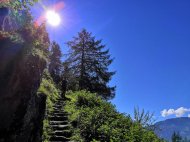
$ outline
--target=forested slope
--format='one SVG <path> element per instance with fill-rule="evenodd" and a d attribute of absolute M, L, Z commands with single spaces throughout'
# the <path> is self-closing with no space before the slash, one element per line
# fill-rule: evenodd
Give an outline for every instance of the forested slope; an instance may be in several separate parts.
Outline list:
<path fill-rule="evenodd" d="M 158 136 L 167 140 L 171 140 L 172 136 L 174 132 L 179 134 L 182 138 L 186 138 L 186 139 L 190 140 L 190 118 L 186 117 L 183 117 L 179 118 L 175 118 L 169 119 L 162 121 L 156 123 L 155 125 L 157 129 L 155 130 L 157 131 L 155 131 Z"/>

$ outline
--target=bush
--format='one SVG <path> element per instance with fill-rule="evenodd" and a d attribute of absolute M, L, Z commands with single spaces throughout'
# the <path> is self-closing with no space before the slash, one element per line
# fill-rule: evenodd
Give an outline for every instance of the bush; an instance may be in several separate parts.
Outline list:
<path fill-rule="evenodd" d="M 100 97 L 95 94 L 89 92 L 83 91 L 79 91 L 77 92 L 67 92 L 66 97 L 69 98 L 66 103 L 65 110 L 70 114 L 69 119 L 73 126 L 73 135 L 72 140 L 76 141 L 97 142 L 116 142 L 120 141 L 137 142 L 158 142 L 160 141 L 153 132 L 145 129 L 141 124 L 133 122 L 129 115 L 122 114 L 117 111 L 114 105 L 104 100 Z"/>

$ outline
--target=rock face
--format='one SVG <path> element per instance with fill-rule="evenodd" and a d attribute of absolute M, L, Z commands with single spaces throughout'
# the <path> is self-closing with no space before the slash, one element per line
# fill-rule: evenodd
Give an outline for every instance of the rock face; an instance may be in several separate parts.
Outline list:
<path fill-rule="evenodd" d="M 9 9 L 5 7 L 1 7 L 0 10 L 0 30 L 4 30 L 4 24 L 5 20 L 9 13 Z"/>
<path fill-rule="evenodd" d="M 0 30 L 5 31 L 10 31 L 14 29 L 16 29 L 16 24 L 14 19 L 13 21 L 13 17 L 12 19 L 10 15 L 11 11 L 10 8 L 4 7 L 0 7 Z"/>
<path fill-rule="evenodd" d="M 46 66 L 46 62 L 39 57 L 40 56 L 35 56 L 27 52 L 26 47 L 21 43 L 16 43 L 12 42 L 9 38 L 1 38 L 0 41 L 0 102 L 0 142 L 37 142 L 41 141 L 42 128 L 43 124 L 42 121 L 44 117 L 46 96 L 42 94 L 36 94 L 38 88 L 40 84 L 42 72 Z"/>

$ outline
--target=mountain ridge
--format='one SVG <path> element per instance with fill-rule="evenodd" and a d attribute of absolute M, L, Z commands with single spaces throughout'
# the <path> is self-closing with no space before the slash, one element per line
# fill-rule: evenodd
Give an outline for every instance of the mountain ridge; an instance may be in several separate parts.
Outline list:
<path fill-rule="evenodd" d="M 167 119 L 163 121 L 156 122 L 155 125 L 156 128 L 155 133 L 161 138 L 163 138 L 167 140 L 171 140 L 171 137 L 174 132 L 179 132 L 180 135 L 184 138 L 190 139 L 190 118 L 188 117 L 182 117 L 178 118 L 173 118 Z"/>

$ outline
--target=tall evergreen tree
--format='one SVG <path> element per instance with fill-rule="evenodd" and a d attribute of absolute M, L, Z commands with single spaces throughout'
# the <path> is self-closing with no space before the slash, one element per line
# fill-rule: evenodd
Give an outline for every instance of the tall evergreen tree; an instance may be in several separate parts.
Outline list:
<path fill-rule="evenodd" d="M 61 72 L 62 64 L 61 59 L 62 55 L 61 52 L 60 47 L 57 43 L 53 41 L 51 48 L 50 62 L 49 67 L 49 71 L 54 81 L 55 81 L 58 85 L 61 80 Z"/>
<path fill-rule="evenodd" d="M 110 87 L 108 84 L 115 72 L 109 72 L 108 70 L 108 66 L 112 63 L 113 59 L 110 59 L 109 50 L 105 50 L 105 45 L 103 45 L 101 40 L 97 40 L 92 36 L 93 35 L 84 29 L 80 32 L 79 32 L 77 36 L 72 39 L 74 40 L 67 42 L 68 46 L 70 49 L 68 56 L 68 57 L 65 62 L 69 65 L 68 66 L 69 70 L 73 72 L 73 75 L 75 79 L 78 83 L 74 85 L 79 87 L 77 88 L 81 90 L 85 89 L 91 92 L 97 93 L 97 94 L 102 96 L 103 98 L 108 99 L 113 98 L 115 95 L 115 87 Z"/>

